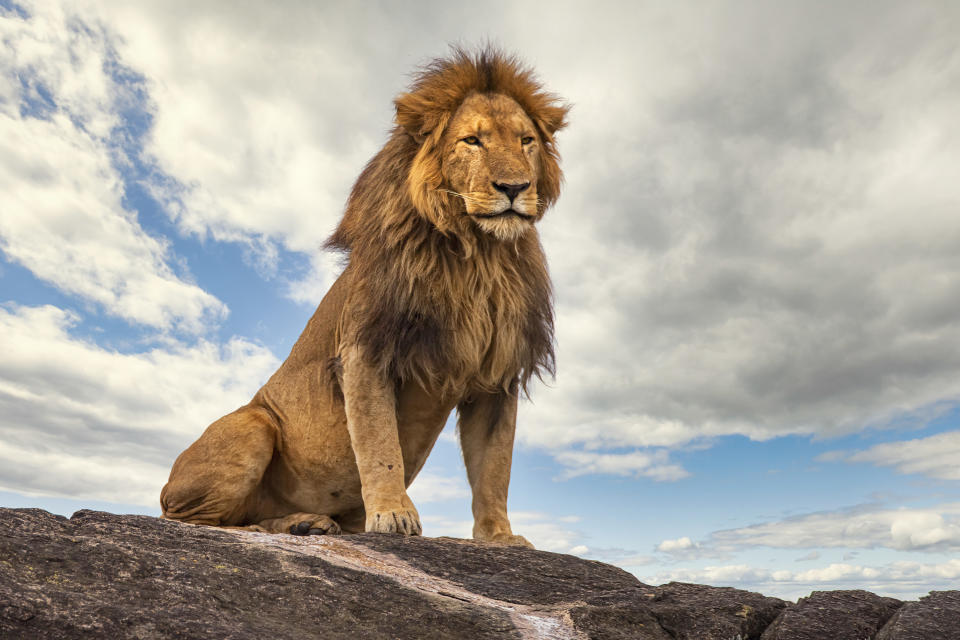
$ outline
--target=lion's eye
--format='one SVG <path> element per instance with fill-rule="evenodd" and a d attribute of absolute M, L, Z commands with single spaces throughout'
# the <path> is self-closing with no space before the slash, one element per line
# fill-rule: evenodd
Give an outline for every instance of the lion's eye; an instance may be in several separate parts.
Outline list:
<path fill-rule="evenodd" d="M 463 137 L 462 141 L 470 145 L 480 146 L 480 140 L 475 136 L 468 136 L 464 138 Z"/>
<path fill-rule="evenodd" d="M 533 136 L 526 136 L 521 139 L 522 144 L 524 145 L 528 145 L 535 141 Z"/>

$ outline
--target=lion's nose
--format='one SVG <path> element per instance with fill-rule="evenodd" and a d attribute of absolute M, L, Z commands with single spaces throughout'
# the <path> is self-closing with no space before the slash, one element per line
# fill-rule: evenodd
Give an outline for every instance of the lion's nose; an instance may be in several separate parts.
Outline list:
<path fill-rule="evenodd" d="M 530 186 L 529 182 L 518 184 L 514 184 L 493 182 L 493 187 L 507 196 L 512 204 L 517 195 L 518 195 Z"/>

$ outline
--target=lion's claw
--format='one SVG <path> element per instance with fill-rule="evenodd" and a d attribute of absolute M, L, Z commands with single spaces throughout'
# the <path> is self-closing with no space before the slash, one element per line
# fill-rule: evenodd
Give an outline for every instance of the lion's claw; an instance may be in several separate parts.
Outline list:
<path fill-rule="evenodd" d="M 373 512 L 367 518 L 366 531 L 384 533 L 400 533 L 406 535 L 421 535 L 422 528 L 417 511 L 413 509 L 400 509 L 396 510 Z"/>

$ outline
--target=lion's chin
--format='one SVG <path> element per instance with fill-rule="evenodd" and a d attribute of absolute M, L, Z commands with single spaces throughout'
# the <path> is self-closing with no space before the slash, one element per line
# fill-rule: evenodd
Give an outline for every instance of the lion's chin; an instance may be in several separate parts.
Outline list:
<path fill-rule="evenodd" d="M 479 228 L 483 231 L 502 241 L 512 241 L 517 239 L 526 233 L 532 226 L 532 222 L 525 218 L 517 214 L 513 214 L 505 213 L 500 215 L 489 217 L 474 216 L 473 219 Z"/>

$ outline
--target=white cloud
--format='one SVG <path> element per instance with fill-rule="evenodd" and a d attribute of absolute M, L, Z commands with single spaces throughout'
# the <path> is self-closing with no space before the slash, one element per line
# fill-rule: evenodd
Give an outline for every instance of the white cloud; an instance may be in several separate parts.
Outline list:
<path fill-rule="evenodd" d="M 580 545 L 584 535 L 575 529 L 568 526 L 577 523 L 581 519 L 576 516 L 559 516 L 545 513 L 520 511 L 509 513 L 513 533 L 522 535 L 532 542 L 537 549 L 565 553 L 570 553 L 571 549 Z"/>
<path fill-rule="evenodd" d="M 623 454 L 611 453 L 600 453 L 585 451 L 562 451 L 554 454 L 555 459 L 566 468 L 562 477 L 567 478 L 588 474 L 609 474 L 639 477 L 648 477 L 658 481 L 673 481 L 689 476 L 688 472 L 678 465 L 669 462 L 669 454 L 665 449 L 648 453 L 637 451 Z"/>
<path fill-rule="evenodd" d="M 657 551 L 668 553 L 686 552 L 699 547 L 688 537 L 685 536 L 674 540 L 667 539 L 656 546 Z"/>
<path fill-rule="evenodd" d="M 732 565 L 710 566 L 703 569 L 677 569 L 660 573 L 642 578 L 643 581 L 652 584 L 660 584 L 671 581 L 696 582 L 720 586 L 726 584 L 748 582 L 757 582 L 768 579 L 771 573 L 767 570 L 755 568 L 744 564 Z"/>
<path fill-rule="evenodd" d="M 10 99 L 0 102 L 0 248 L 9 260 L 22 264 L 37 277 L 66 292 L 98 303 L 109 313 L 131 322 L 162 329 L 178 328 L 198 332 L 227 314 L 226 306 L 201 288 L 175 274 L 167 263 L 170 258 L 167 244 L 147 234 L 123 202 L 125 191 L 116 164 L 124 162 L 111 137 L 119 123 L 117 113 L 127 88 L 115 84 L 105 69 L 109 59 L 109 46 L 101 34 L 75 25 L 53 5 L 27 20 L 13 18 L 0 20 L 0 37 L 8 54 L 0 65 L 0 92 Z"/>
<path fill-rule="evenodd" d="M 860 548 L 886 548 L 904 551 L 954 551 L 960 548 L 960 503 L 948 503 L 926 508 L 909 508 L 883 509 L 871 505 L 835 511 L 819 512 L 741 528 L 714 532 L 705 545 L 722 550 L 740 549 L 759 546 L 777 548 L 824 548 L 837 547 Z"/>
<path fill-rule="evenodd" d="M 446 516 L 440 515 L 421 514 L 421 519 L 423 527 L 423 535 L 433 537 L 449 537 L 469 539 L 472 538 L 472 532 L 473 522 L 470 520 L 458 520 Z"/>
<path fill-rule="evenodd" d="M 868 449 L 850 454 L 839 452 L 832 459 L 844 459 L 849 462 L 866 462 L 881 466 L 893 467 L 901 474 L 920 474 L 935 478 L 950 480 L 960 480 L 960 431 L 950 431 L 925 438 L 879 444 Z"/>
<path fill-rule="evenodd" d="M 119 122 L 116 111 L 117 94 L 125 89 L 116 85 L 103 68 L 111 52 L 103 33 L 94 26 L 89 28 L 55 3 L 18 3 L 27 7 L 28 19 L 22 19 L 8 12 L 0 22 L 5 54 L 0 81 L 3 95 L 10 99 L 4 101 L 4 111 L 16 110 L 24 99 L 35 106 L 47 103 L 44 93 L 51 97 L 62 112 L 70 115 L 78 127 L 96 139 L 107 139 Z M 41 111 L 47 111 L 52 105 L 47 104 Z"/>
<path fill-rule="evenodd" d="M 642 555 L 633 550 L 620 548 L 591 547 L 586 554 L 589 558 L 626 568 L 646 566 L 658 564 L 659 558 L 649 555 Z"/>
<path fill-rule="evenodd" d="M 960 547 L 960 522 L 955 511 L 949 522 L 939 513 L 928 511 L 915 511 L 904 513 L 897 513 L 894 517 L 890 526 L 890 534 L 893 548 L 900 549 L 920 549 L 943 544 L 953 547 Z"/>
<path fill-rule="evenodd" d="M 403 72 L 395 52 L 380 59 L 393 70 L 387 86 L 362 57 L 347 53 L 358 44 L 352 32 L 340 28 L 338 20 L 349 19 L 349 12 L 334 6 L 304 12 L 303 7 L 250 6 L 241 12 L 225 5 L 167 2 L 134 6 L 121 1 L 98 4 L 93 11 L 115 37 L 123 61 L 144 75 L 152 106 L 153 123 L 143 152 L 163 173 L 163 179 L 152 183 L 154 195 L 161 200 L 182 231 L 220 240 L 245 243 L 258 253 L 266 274 L 276 267 L 278 246 L 311 256 L 313 270 L 302 280 L 289 283 L 293 300 L 317 303 L 331 281 L 330 262 L 316 256 L 343 211 L 348 190 L 365 163 L 382 143 L 391 120 L 391 99 L 403 81 Z M 365 28 L 387 27 L 388 19 L 379 12 L 364 15 Z"/>
<path fill-rule="evenodd" d="M 311 255 L 309 273 L 301 279 L 289 282 L 286 295 L 295 302 L 307 305 L 318 304 L 342 271 L 342 256 L 327 252 Z"/>
<path fill-rule="evenodd" d="M 409 488 L 409 495 L 415 504 L 430 502 L 439 502 L 457 499 L 462 500 L 470 498 L 471 494 L 464 477 L 449 477 L 432 474 L 420 473 Z"/>
<path fill-rule="evenodd" d="M 702 543 L 696 542 L 686 535 L 675 539 L 665 539 L 655 546 L 655 551 L 663 555 L 657 557 L 655 561 L 673 564 L 682 561 L 688 561 L 699 558 L 727 559 L 731 555 L 726 548 L 719 548 L 710 542 Z"/>
<path fill-rule="evenodd" d="M 960 55 L 952 46 L 959 15 L 949 9 L 925 15 L 914 7 L 886 5 L 868 15 L 851 7 L 835 7 L 828 26 L 813 8 L 795 5 L 786 20 L 761 5 L 749 3 L 692 14 L 689 9 L 639 7 L 603 24 L 602 54 L 587 48 L 563 52 L 546 41 L 533 49 L 555 88 L 575 102 L 570 129 L 560 135 L 569 187 L 541 226 L 558 292 L 558 378 L 554 389 L 538 390 L 520 440 L 549 450 L 582 444 L 617 447 L 676 446 L 700 438 L 730 433 L 763 440 L 785 434 L 840 435 L 902 419 L 927 420 L 924 408 L 937 403 L 957 404 L 956 381 L 960 376 L 960 327 L 953 303 L 959 296 L 960 192 L 952 176 L 960 160 L 960 135 L 952 114 L 960 110 Z M 599 58 L 610 62 L 618 78 L 638 78 L 609 91 L 590 69 Z M 566 29 L 600 27 L 589 20 Z"/>
<path fill-rule="evenodd" d="M 70 335 L 67 331 L 77 316 L 53 306 L 21 307 L 9 305 L 0 312 L 0 411 L 5 417 L 0 426 L 0 487 L 6 490 L 47 495 L 83 497 L 123 503 L 156 506 L 160 490 L 175 456 L 202 432 L 211 421 L 245 403 L 279 363 L 267 349 L 236 338 L 223 346 L 203 341 L 191 346 L 172 341 L 166 347 L 133 354 L 116 353 Z"/>
<path fill-rule="evenodd" d="M 74 451 L 63 451 L 45 447 L 41 435 L 35 443 L 20 448 L 0 440 L 0 463 L 4 470 L 0 476 L 0 484 L 4 489 L 27 495 L 83 498 L 152 507 L 159 512 L 159 493 L 169 474 L 169 465 L 147 462 L 134 456 L 124 456 L 117 450 L 101 455 L 90 451 L 80 456 Z M 0 403 L 4 404 L 1 399 L 4 391 L 0 390 Z"/>

